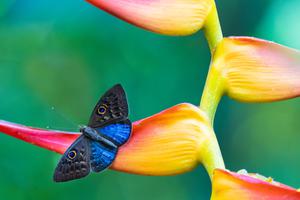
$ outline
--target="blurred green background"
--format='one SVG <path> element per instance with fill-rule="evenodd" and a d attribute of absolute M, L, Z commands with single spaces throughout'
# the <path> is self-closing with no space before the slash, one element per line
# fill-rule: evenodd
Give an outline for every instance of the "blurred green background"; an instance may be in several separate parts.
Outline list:
<path fill-rule="evenodd" d="M 103 92 L 114 84 L 120 82 L 125 87 L 129 100 L 132 120 L 137 120 L 148 116 L 181 102 L 188 102 L 198 104 L 208 68 L 210 57 L 209 50 L 201 32 L 187 37 L 170 37 L 154 34 L 135 27 L 113 17 L 82 1 L 66 0 L 0 0 L 0 119 L 37 127 L 76 131 L 79 124 L 85 124 L 95 103 Z M 101 174 L 92 174 L 88 178 L 64 184 L 56 184 L 52 182 L 52 173 L 60 156 L 54 153 L 31 145 L 5 135 L 0 134 L 0 191 L 1 199 L 70 199 L 75 200 L 84 199 L 119 199 L 142 200 L 210 199 L 210 181 L 205 171 L 200 167 L 189 173 L 171 177 L 147 177 L 121 173 L 109 170 Z M 295 187 L 300 187 L 300 150 L 299 146 L 300 136 L 300 99 L 268 104 L 250 104 L 238 103 L 226 97 L 221 102 L 216 118 L 215 128 L 227 166 L 230 170 L 238 170 L 244 168 L 252 172 L 258 172 Z M 254 0 L 250 1 L 236 0 L 217 1 L 224 35 L 243 35 L 259 37 L 300 49 L 299 0 Z"/>

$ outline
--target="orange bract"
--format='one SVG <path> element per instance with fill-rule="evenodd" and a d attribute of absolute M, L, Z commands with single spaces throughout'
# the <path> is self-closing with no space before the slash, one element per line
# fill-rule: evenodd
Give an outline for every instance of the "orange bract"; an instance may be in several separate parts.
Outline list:
<path fill-rule="evenodd" d="M 275 182 L 270 182 L 259 179 L 252 176 L 240 174 L 222 170 L 215 170 L 213 177 L 212 183 L 213 187 L 211 200 L 252 200 L 256 199 L 271 200 L 300 200 L 300 193 L 295 189 L 285 185 Z"/>
<path fill-rule="evenodd" d="M 214 152 L 218 150 L 211 149 L 211 140 L 214 136 L 208 120 L 205 114 L 200 109 L 193 105 L 184 103 L 177 105 L 150 117 L 133 123 L 133 132 L 129 141 L 119 149 L 116 159 L 111 167 L 113 169 L 126 172 L 147 175 L 171 175 L 185 172 L 191 170 L 201 162 L 208 168 L 212 168 L 214 163 Z M 60 153 L 64 153 L 67 148 L 75 141 L 79 134 L 58 131 L 37 129 L 6 122 L 0 120 L 0 131 L 38 146 Z"/>
<path fill-rule="evenodd" d="M 86 1 L 130 23 L 148 30 L 158 33 L 170 35 L 188 35 L 197 31 L 203 27 L 206 18 L 214 5 L 214 1 L 210 0 L 108 0 L 88 0 Z"/>
<path fill-rule="evenodd" d="M 232 37 L 226 38 L 218 45 L 213 60 L 213 65 L 219 72 L 224 79 L 225 89 L 229 96 L 240 101 L 253 102 L 262 102 L 273 101 L 292 98 L 300 95 L 300 52 L 296 50 L 285 47 L 275 43 L 254 38 L 244 37 Z"/>
<path fill-rule="evenodd" d="M 205 114 L 199 110 L 199 108 L 189 104 L 180 104 L 148 118 L 135 122 L 134 125 L 133 134 L 129 142 L 122 147 L 118 153 L 118 155 L 112 167 L 121 171 L 125 171 L 133 173 L 155 175 L 168 175 L 182 173 L 190 170 L 198 164 L 198 160 L 201 149 L 205 147 L 204 143 L 211 137 L 210 131 L 207 127 L 208 121 Z"/>

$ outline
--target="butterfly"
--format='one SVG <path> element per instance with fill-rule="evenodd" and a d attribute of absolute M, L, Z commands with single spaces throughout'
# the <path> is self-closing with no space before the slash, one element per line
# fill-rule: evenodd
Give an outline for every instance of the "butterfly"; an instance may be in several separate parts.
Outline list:
<path fill-rule="evenodd" d="M 115 159 L 119 147 L 126 143 L 130 137 L 132 128 L 132 124 L 128 117 L 128 105 L 125 92 L 121 85 L 117 84 L 106 92 L 100 99 L 96 105 L 91 115 L 88 125 L 80 129 L 82 135 L 69 147 L 61 158 L 55 170 L 53 178 L 55 182 L 63 182 L 82 178 L 88 175 L 91 171 L 96 172 L 100 172 L 109 167 Z"/>

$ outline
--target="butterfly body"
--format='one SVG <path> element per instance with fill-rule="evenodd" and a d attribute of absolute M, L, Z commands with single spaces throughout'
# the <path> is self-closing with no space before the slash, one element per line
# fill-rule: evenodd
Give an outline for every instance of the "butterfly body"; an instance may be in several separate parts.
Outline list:
<path fill-rule="evenodd" d="M 84 126 L 79 130 L 82 134 L 66 151 L 59 162 L 55 170 L 54 177 L 54 181 L 61 182 L 77 179 L 87 176 L 91 171 L 96 172 L 100 172 L 109 167 L 116 157 L 119 147 L 126 143 L 131 134 L 131 122 L 128 118 L 128 106 L 125 93 L 121 85 L 116 85 L 105 93 L 101 98 L 93 110 L 88 126 Z"/>
<path fill-rule="evenodd" d="M 92 140 L 95 141 L 102 143 L 105 145 L 115 148 L 117 148 L 117 146 L 111 141 L 102 134 L 95 129 L 90 127 L 84 127 L 80 130 L 83 135 Z"/>

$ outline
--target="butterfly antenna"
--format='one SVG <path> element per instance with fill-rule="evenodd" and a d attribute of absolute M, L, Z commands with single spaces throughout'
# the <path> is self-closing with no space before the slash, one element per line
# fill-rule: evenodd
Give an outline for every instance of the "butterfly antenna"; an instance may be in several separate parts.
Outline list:
<path fill-rule="evenodd" d="M 75 124 L 72 120 L 62 113 L 57 111 L 54 106 L 51 106 L 51 111 L 54 111 L 52 112 L 59 116 L 59 118 L 63 119 L 68 124 L 73 125 L 71 126 L 75 128 L 68 128 L 60 126 L 46 126 L 47 129 L 57 129 L 61 130 L 72 131 L 77 130 L 77 124 Z"/>

